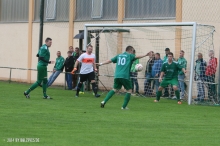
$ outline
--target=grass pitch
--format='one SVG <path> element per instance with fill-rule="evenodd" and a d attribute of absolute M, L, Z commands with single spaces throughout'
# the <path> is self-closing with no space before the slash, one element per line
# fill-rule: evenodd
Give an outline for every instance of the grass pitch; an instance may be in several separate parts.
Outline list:
<path fill-rule="evenodd" d="M 179 106 L 176 101 L 163 99 L 158 103 L 153 103 L 153 98 L 132 97 L 128 106 L 130 110 L 120 110 L 123 100 L 123 96 L 116 95 L 112 97 L 106 105 L 104 109 L 100 109 L 100 103 L 106 95 L 103 95 L 99 98 L 94 98 L 91 93 L 86 93 L 78 98 L 74 98 L 75 92 L 60 89 L 48 88 L 48 94 L 55 99 L 49 100 L 42 99 L 42 90 L 40 87 L 33 91 L 30 99 L 26 99 L 22 94 L 30 85 L 26 84 L 10 83 L 0 81 L 0 146 L 11 145 L 30 145 L 61 146 L 147 146 L 145 145 L 154 146 L 206 146 L 215 146 L 220 144 L 220 116 L 219 107 L 207 106 L 188 106 L 186 102 Z M 27 138 L 35 138 L 30 142 L 16 142 L 16 138 L 21 139 L 26 137 L 26 141 L 31 141 Z M 8 142 L 13 138 L 14 142 Z M 33 142 L 34 140 L 38 141 L 40 142 Z"/>

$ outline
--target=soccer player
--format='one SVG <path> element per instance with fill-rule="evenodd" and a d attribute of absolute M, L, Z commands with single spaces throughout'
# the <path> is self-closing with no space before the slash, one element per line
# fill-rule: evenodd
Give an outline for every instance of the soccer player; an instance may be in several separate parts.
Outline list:
<path fill-rule="evenodd" d="M 96 65 L 95 62 L 95 56 L 92 52 L 93 50 L 93 46 L 88 44 L 86 53 L 84 53 L 76 60 L 72 74 L 77 70 L 77 65 L 78 67 L 79 62 L 81 62 L 80 77 L 80 81 L 77 86 L 76 97 L 80 96 L 79 95 L 79 92 L 82 86 L 83 82 L 87 81 L 91 82 L 93 91 L 95 96 L 96 97 L 100 97 L 99 93 L 98 95 L 97 92 L 98 88 L 96 83 L 95 80 L 95 72 L 93 71 L 97 71 Z"/>
<path fill-rule="evenodd" d="M 185 73 L 186 73 L 185 67 L 178 64 L 178 63 L 173 61 L 173 53 L 169 52 L 171 53 L 168 53 L 168 61 L 162 64 L 161 72 L 159 80 L 161 82 L 156 96 L 156 100 L 153 101 L 155 102 L 159 102 L 160 98 L 161 97 L 163 88 L 167 87 L 170 83 L 172 85 L 175 92 L 176 98 L 177 96 L 178 104 L 182 104 L 182 102 L 180 100 L 180 93 L 178 89 L 178 71 L 181 70 Z M 164 76 L 164 78 L 162 81 L 162 77 Z M 165 74 L 165 76 L 163 75 Z"/>
<path fill-rule="evenodd" d="M 39 61 L 37 67 L 37 81 L 33 84 L 32 84 L 30 88 L 24 92 L 24 96 L 27 98 L 31 98 L 30 97 L 29 93 L 35 89 L 36 87 L 40 86 L 43 81 L 42 89 L 43 87 L 43 98 L 46 99 L 53 99 L 46 94 L 47 86 L 47 65 L 50 64 L 54 64 L 54 61 L 48 61 L 50 60 L 50 56 L 49 47 L 51 47 L 52 43 L 52 39 L 50 38 L 46 38 L 45 43 L 40 49 L 37 55 L 38 58 L 39 56 Z"/>
<path fill-rule="evenodd" d="M 123 85 L 127 92 L 124 99 L 124 104 L 123 104 L 121 109 L 128 109 L 127 106 L 130 99 L 131 94 L 132 90 L 132 86 L 130 78 L 130 71 L 132 64 L 134 60 L 142 58 L 152 53 L 150 52 L 145 55 L 137 56 L 136 57 L 133 53 L 132 55 L 134 48 L 131 46 L 127 46 L 125 52 L 114 57 L 110 60 L 107 61 L 103 63 L 98 63 L 99 66 L 111 63 L 116 63 L 116 68 L 115 72 L 113 89 L 110 91 L 108 93 L 104 100 L 104 101 L 101 102 L 101 108 L 104 108 L 104 106 L 111 97 L 115 94 L 116 90 L 120 90 Z"/>

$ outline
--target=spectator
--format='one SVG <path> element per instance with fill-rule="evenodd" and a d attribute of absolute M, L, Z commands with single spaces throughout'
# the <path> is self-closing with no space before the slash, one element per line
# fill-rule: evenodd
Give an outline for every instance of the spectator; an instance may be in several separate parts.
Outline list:
<path fill-rule="evenodd" d="M 151 85 L 152 78 L 153 78 L 151 74 L 152 70 L 152 67 L 154 63 L 154 54 L 153 50 L 150 56 L 149 55 L 149 60 L 147 62 L 146 69 L 145 73 L 146 79 L 144 83 L 144 94 L 147 96 L 151 96 L 153 95 L 153 91 Z"/>
<path fill-rule="evenodd" d="M 197 98 L 196 97 L 195 101 L 204 101 L 205 95 L 204 83 L 205 79 L 205 73 L 206 65 L 207 67 L 206 61 L 203 60 L 203 56 L 202 53 L 198 53 L 198 59 L 196 60 L 195 73 L 194 80 L 197 81 L 197 93 L 198 91 Z"/>
<path fill-rule="evenodd" d="M 185 74 L 181 71 L 179 71 L 178 76 L 179 84 L 179 88 L 181 91 L 180 99 L 184 99 L 185 93 L 185 82 L 184 84 Z M 179 64 L 186 70 L 187 65 L 187 61 L 184 57 L 185 52 L 182 50 L 180 51 L 180 55 L 178 59 L 178 64 Z"/>
<path fill-rule="evenodd" d="M 68 90 L 72 90 L 72 74 L 68 73 L 71 72 L 73 69 L 74 63 L 74 59 L 72 55 L 72 52 L 70 51 L 67 52 L 68 57 L 66 59 L 64 64 L 65 70 L 65 72 L 67 72 L 65 76 L 66 82 L 67 82 Z"/>
<path fill-rule="evenodd" d="M 132 94 L 134 91 L 134 85 L 135 83 L 136 90 L 136 94 L 139 94 L 139 86 L 137 78 L 138 73 L 137 72 L 135 68 L 136 65 L 139 64 L 139 59 L 137 59 L 133 61 L 131 68 L 130 74 L 132 86 Z M 133 52 L 134 56 L 136 53 L 136 52 L 134 49 Z"/>
<path fill-rule="evenodd" d="M 215 99 L 217 94 L 216 92 L 216 88 L 215 84 L 212 83 L 215 83 L 215 76 L 217 65 L 217 58 L 214 57 L 214 52 L 215 51 L 211 50 L 210 49 L 209 54 L 210 59 L 207 65 L 207 67 L 205 73 L 206 77 L 206 81 L 209 82 L 208 85 L 208 98 L 211 99 Z M 209 84 L 210 83 L 212 84 Z"/>
<path fill-rule="evenodd" d="M 70 46 L 69 49 L 69 50 L 73 56 L 74 51 L 73 48 L 73 46 Z"/>
<path fill-rule="evenodd" d="M 74 65 L 76 61 L 79 57 L 81 55 L 80 50 L 78 47 L 76 47 L 74 52 L 72 54 L 74 61 Z M 72 77 L 72 85 L 74 89 L 72 90 L 76 90 L 77 88 L 78 74 L 73 74 Z M 79 70 L 79 65 L 77 68 L 78 72 Z"/>
<path fill-rule="evenodd" d="M 61 55 L 61 52 L 59 51 L 57 51 L 57 55 L 56 62 L 54 67 L 53 72 L 48 81 L 47 85 L 48 87 L 51 86 L 56 79 L 63 70 L 64 59 Z"/>
<path fill-rule="evenodd" d="M 152 77 L 156 78 L 158 79 L 154 79 L 156 88 L 156 92 L 157 92 L 160 84 L 159 81 L 160 72 L 163 62 L 160 57 L 160 55 L 161 54 L 157 53 L 156 52 L 155 57 L 154 63 L 152 67 L 152 73 L 151 71 Z"/>

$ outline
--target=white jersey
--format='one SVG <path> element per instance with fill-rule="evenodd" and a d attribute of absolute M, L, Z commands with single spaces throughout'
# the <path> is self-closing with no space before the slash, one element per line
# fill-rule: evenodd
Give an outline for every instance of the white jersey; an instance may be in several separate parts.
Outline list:
<path fill-rule="evenodd" d="M 90 55 L 86 53 L 82 53 L 84 54 L 81 54 L 79 58 L 77 60 L 82 63 L 80 71 L 80 74 L 86 74 L 90 73 L 94 71 L 93 66 L 93 65 L 95 62 L 95 54 L 90 54 Z"/>

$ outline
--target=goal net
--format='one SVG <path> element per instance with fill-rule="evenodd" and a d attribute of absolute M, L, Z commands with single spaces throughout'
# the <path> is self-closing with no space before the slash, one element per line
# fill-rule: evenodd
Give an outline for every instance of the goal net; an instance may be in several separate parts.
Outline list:
<path fill-rule="evenodd" d="M 165 49 L 168 48 L 174 55 L 175 62 L 179 60 L 180 64 L 182 59 L 179 59 L 181 50 L 185 51 L 184 56 L 187 62 L 186 67 L 187 73 L 185 78 L 179 78 L 182 88 L 181 95 L 182 99 L 188 100 L 188 104 L 194 103 L 198 104 L 207 103 L 213 104 L 218 102 L 216 93 L 217 85 L 215 81 L 218 77 L 213 77 L 216 71 L 212 63 L 210 68 L 210 53 L 214 53 L 213 36 L 215 30 L 214 26 L 191 23 L 185 23 L 155 24 L 142 24 L 97 24 L 86 25 L 84 35 L 88 37 L 84 41 L 84 49 L 86 49 L 86 45 L 90 44 L 94 46 L 94 52 L 97 58 L 96 62 L 103 62 L 112 58 L 118 54 L 125 52 L 125 48 L 130 45 L 135 49 L 137 55 L 143 55 L 150 51 L 160 54 L 160 58 L 164 61 L 166 61 L 165 56 Z M 151 66 L 154 62 L 150 62 L 151 59 L 155 59 L 155 56 L 149 57 L 148 56 L 139 60 L 139 63 L 143 65 L 144 69 L 140 72 L 138 72 L 137 79 L 139 87 L 137 88 L 134 83 L 134 94 L 138 90 L 139 95 L 148 96 L 149 95 L 154 96 L 158 86 L 156 82 L 159 78 L 152 74 Z M 115 65 L 114 63 L 102 66 L 99 69 L 99 89 L 112 89 L 114 79 Z M 175 98 L 173 91 L 171 86 L 168 86 L 165 93 L 168 98 Z M 212 75 L 207 76 L 207 68 Z M 183 88 L 184 85 L 185 91 Z M 121 89 L 122 93 L 123 89 Z"/>

